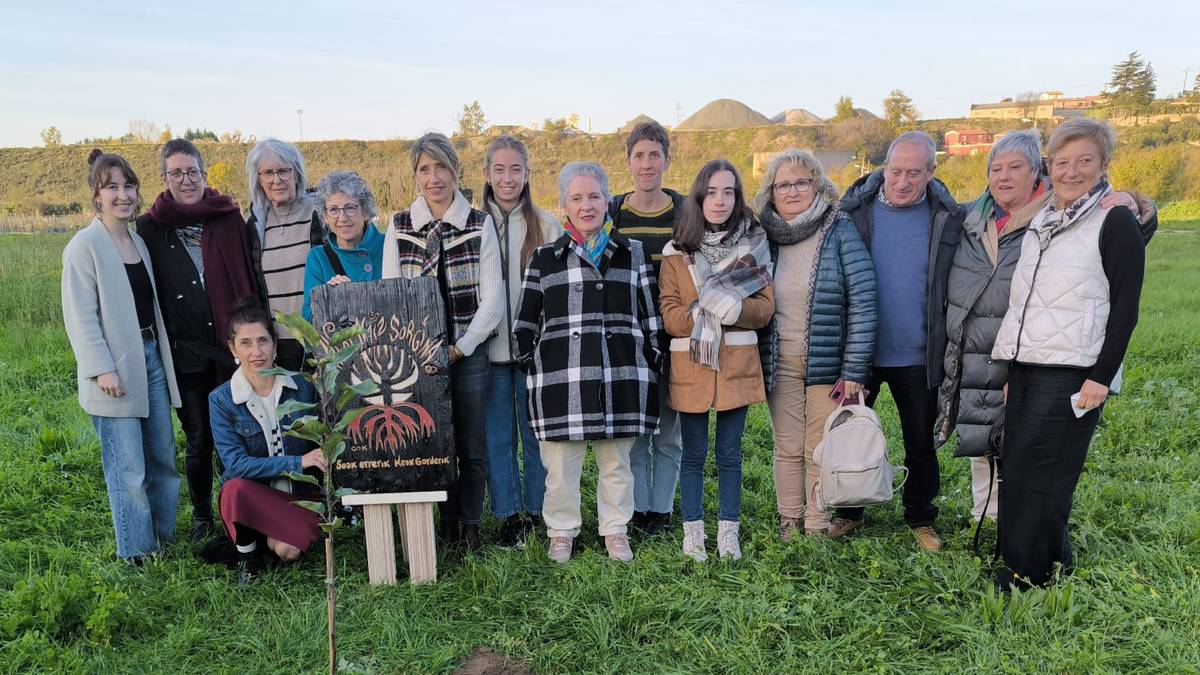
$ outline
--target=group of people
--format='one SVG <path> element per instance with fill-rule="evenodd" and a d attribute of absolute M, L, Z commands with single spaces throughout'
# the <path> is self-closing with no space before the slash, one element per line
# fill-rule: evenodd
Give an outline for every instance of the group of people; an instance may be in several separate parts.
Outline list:
<path fill-rule="evenodd" d="M 779 537 L 843 537 L 865 525 L 863 508 L 829 510 L 817 494 L 816 448 L 841 400 L 875 401 L 885 383 L 897 405 L 908 472 L 901 505 L 919 547 L 937 552 L 938 447 L 957 433 L 959 455 L 971 456 L 975 513 L 999 518 L 1004 566 L 996 581 L 1004 587 L 1045 584 L 1073 564 L 1068 528 L 1072 497 L 1103 403 L 1119 389 L 1121 365 L 1136 321 L 1147 243 L 1157 224 L 1154 205 L 1140 195 L 1113 191 L 1106 178 L 1117 137 L 1104 122 L 1078 118 L 1052 133 L 1044 162 L 1039 133 L 1021 130 L 999 138 L 987 159 L 988 189 L 964 209 L 935 176 L 936 147 L 924 132 L 905 132 L 891 143 L 883 166 L 840 194 L 812 152 L 792 149 L 776 154 L 749 202 L 738 169 L 721 158 L 704 164 L 686 195 L 662 187 L 671 154 L 669 133 L 654 121 L 638 124 L 625 141 L 633 191 L 613 197 L 601 165 L 573 161 L 557 177 L 562 223 L 532 202 L 529 151 L 516 137 L 498 136 L 487 147 L 479 208 L 460 191 L 461 162 L 449 138 L 432 132 L 414 142 L 409 158 L 419 196 L 378 230 L 372 190 L 354 171 L 334 171 L 311 190 L 300 150 L 273 138 L 255 144 L 246 162 L 252 204 L 247 212 L 206 184 L 204 158 L 187 140 L 171 140 L 162 149 L 163 190 L 142 216 L 139 180 L 124 158 L 94 151 L 88 177 L 98 215 L 63 251 L 63 310 L 78 365 L 79 396 L 99 435 L 119 556 L 137 562 L 173 540 L 179 481 L 169 409 L 175 406 L 187 440 L 185 470 L 193 511 L 192 540 L 203 541 L 215 531 L 212 496 L 214 446 L 223 467 L 218 512 L 246 577 L 253 576 L 263 545 L 281 560 L 295 560 L 319 535 L 314 514 L 292 503 L 314 488 L 288 475 L 328 469 L 319 449 L 284 433 L 297 413 L 275 412 L 286 401 L 314 402 L 315 392 L 302 378 L 267 369 L 301 370 L 305 352 L 272 315 L 300 311 L 310 320 L 309 294 L 316 286 L 425 275 L 438 278 L 446 319 L 455 442 L 454 480 L 438 526 L 443 541 L 478 548 L 486 492 L 501 524 L 497 545 L 515 547 L 544 525 L 551 560 L 567 563 L 582 525 L 580 479 L 589 444 L 597 462 L 597 527 L 610 558 L 631 561 L 630 527 L 652 535 L 670 529 L 678 488 L 684 556 L 707 560 L 703 497 L 711 412 L 717 477 L 717 554 L 740 559 L 742 444 L 748 406 L 766 401 L 772 420 Z"/>

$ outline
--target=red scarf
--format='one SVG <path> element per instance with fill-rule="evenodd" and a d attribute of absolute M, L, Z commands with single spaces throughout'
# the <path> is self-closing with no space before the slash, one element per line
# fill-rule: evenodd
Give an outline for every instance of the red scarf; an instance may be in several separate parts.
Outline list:
<path fill-rule="evenodd" d="M 223 344 L 228 335 L 228 319 L 234 305 L 244 297 L 259 294 L 250 259 L 248 229 L 236 204 L 227 196 L 212 188 L 206 188 L 201 201 L 197 204 L 187 205 L 177 203 L 168 190 L 160 193 L 148 212 L 148 216 L 162 225 L 173 229 L 198 224 L 202 225 L 201 251 L 204 268 L 204 282 L 213 318 L 217 345 Z"/>

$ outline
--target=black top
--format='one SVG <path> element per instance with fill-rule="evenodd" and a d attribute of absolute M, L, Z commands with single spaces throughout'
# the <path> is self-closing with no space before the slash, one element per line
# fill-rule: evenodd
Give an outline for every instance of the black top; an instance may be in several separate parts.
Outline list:
<path fill-rule="evenodd" d="M 144 262 L 140 260 L 134 264 L 124 264 L 125 269 L 134 298 L 138 320 L 139 328 L 148 328 L 153 329 L 155 325 L 154 304 L 154 291 L 147 271 Z"/>
<path fill-rule="evenodd" d="M 137 232 L 144 240 L 153 266 L 159 303 L 167 334 L 159 339 L 169 339 L 176 372 L 182 374 L 209 372 L 216 366 L 231 372 L 235 365 L 223 339 L 217 338 L 208 294 L 202 277 L 175 228 L 162 224 L 145 214 L 137 219 Z"/>
<path fill-rule="evenodd" d="M 1138 318 L 1140 297 L 1145 271 L 1145 239 L 1136 217 L 1126 207 L 1115 207 L 1109 211 L 1102 226 L 1099 241 L 1099 248 L 1104 272 L 1109 282 L 1110 308 L 1106 326 L 1105 339 L 1096 362 L 1091 369 L 1089 379 L 1104 385 L 1110 385 L 1124 357 Z"/>

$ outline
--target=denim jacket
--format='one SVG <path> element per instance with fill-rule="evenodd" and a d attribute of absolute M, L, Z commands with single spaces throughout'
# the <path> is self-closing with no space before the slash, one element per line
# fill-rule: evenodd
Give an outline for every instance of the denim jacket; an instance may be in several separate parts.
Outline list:
<path fill-rule="evenodd" d="M 239 369 L 228 382 L 224 383 L 209 394 L 210 420 L 215 446 L 225 469 L 221 478 L 222 482 L 239 477 L 267 482 L 287 472 L 302 473 L 301 456 L 315 447 L 312 443 L 283 434 L 295 420 L 305 413 L 291 413 L 282 417 L 276 430 L 264 428 L 265 418 L 260 419 L 259 402 L 248 381 Z M 316 402 L 316 394 L 313 386 L 303 379 L 277 375 L 282 381 L 283 387 L 279 403 L 294 399 L 306 402 Z M 267 434 L 280 434 L 284 454 L 271 456 L 269 452 Z"/>

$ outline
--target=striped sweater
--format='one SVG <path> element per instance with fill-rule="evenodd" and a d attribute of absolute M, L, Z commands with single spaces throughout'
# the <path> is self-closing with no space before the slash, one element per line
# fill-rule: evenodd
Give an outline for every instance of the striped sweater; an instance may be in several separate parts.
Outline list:
<path fill-rule="evenodd" d="M 305 265 L 311 246 L 310 232 L 314 218 L 319 218 L 307 203 L 294 204 L 292 209 L 281 212 L 273 208 L 267 210 L 263 226 L 261 263 L 262 277 L 269 307 L 273 316 L 275 312 L 287 313 L 300 312 L 303 306 Z M 276 329 L 280 338 L 287 339 L 293 338 L 283 326 L 277 323 Z"/>

